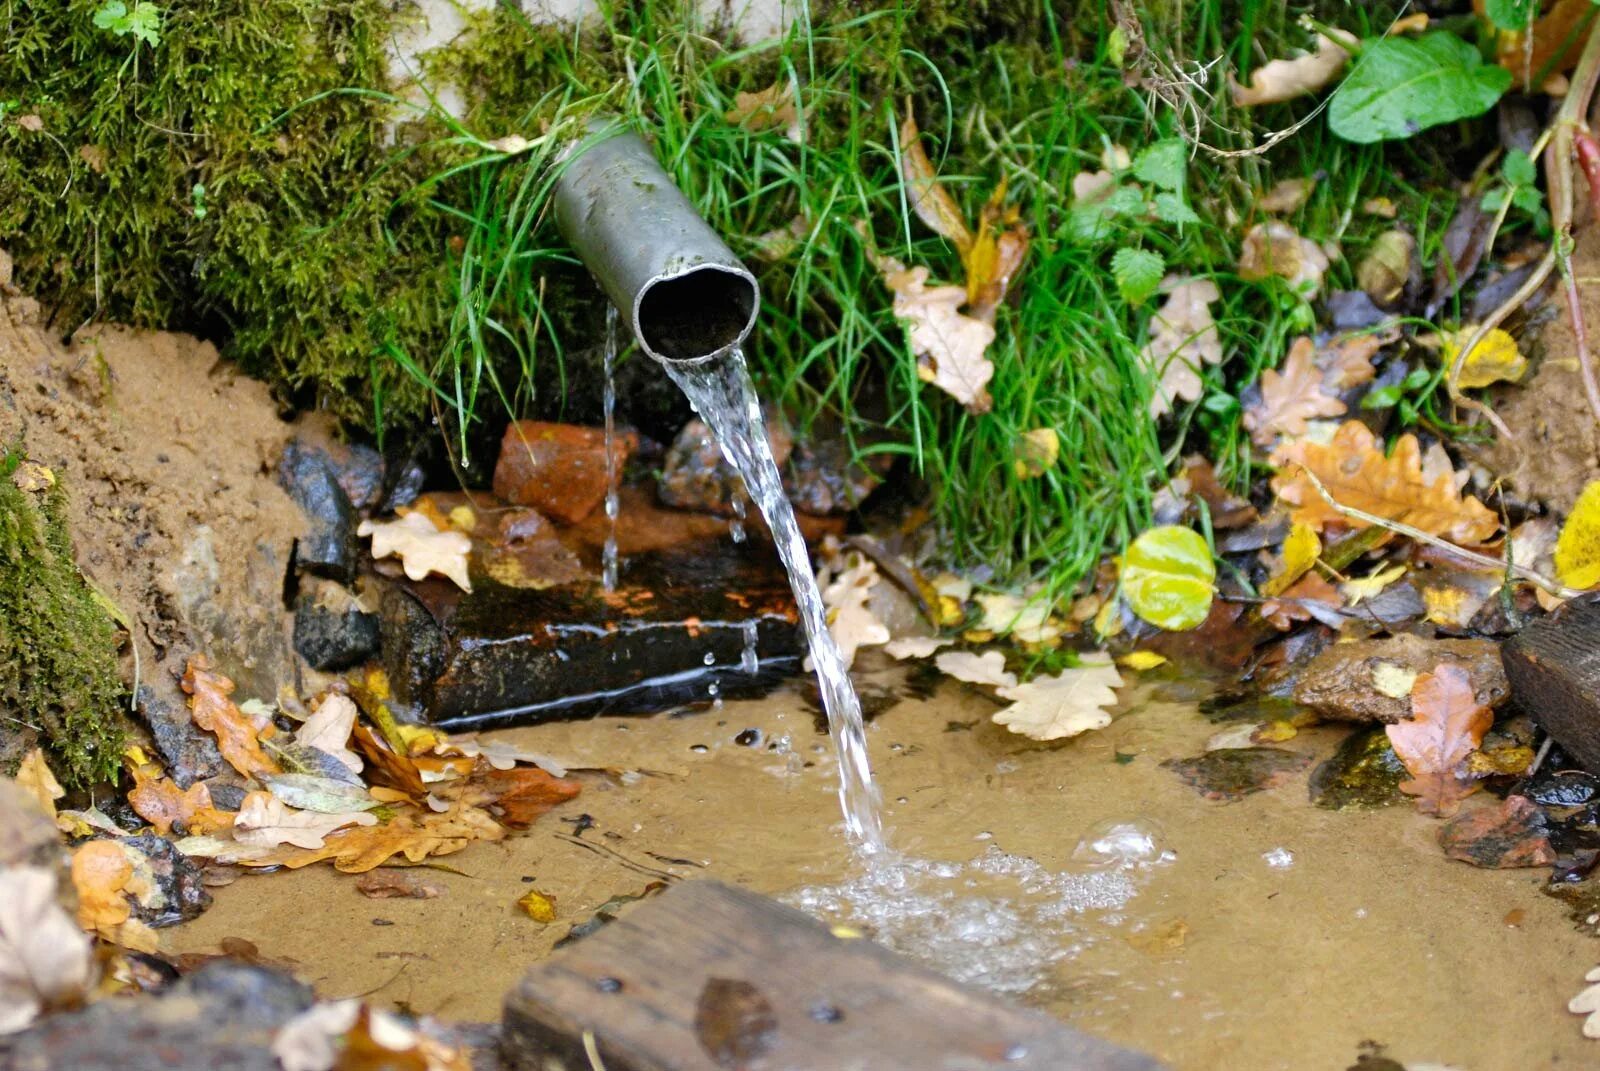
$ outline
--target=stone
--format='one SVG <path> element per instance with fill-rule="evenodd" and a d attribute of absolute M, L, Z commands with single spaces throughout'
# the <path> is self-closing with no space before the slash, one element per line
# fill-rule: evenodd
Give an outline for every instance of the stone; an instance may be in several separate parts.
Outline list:
<path fill-rule="evenodd" d="M 1329 720 L 1391 724 L 1412 716 L 1410 696 L 1394 697 L 1377 689 L 1372 674 L 1385 665 L 1418 674 L 1429 673 L 1443 663 L 1457 664 L 1468 673 L 1477 701 L 1492 708 L 1501 705 L 1511 694 L 1496 642 L 1479 639 L 1430 639 L 1404 633 L 1393 637 L 1337 643 L 1320 653 L 1308 664 L 1294 686 L 1293 699 Z"/>
<path fill-rule="evenodd" d="M 508 501 L 537 509 L 546 516 L 565 524 L 575 524 L 591 514 L 604 500 L 609 484 L 604 430 L 600 429 L 534 421 L 520 421 L 509 424 L 503 437 L 493 480 L 494 493 Z M 611 470 L 620 475 L 624 465 L 638 444 L 637 434 L 620 430 L 614 437 Z"/>
<path fill-rule="evenodd" d="M 723 696 L 764 689 L 797 666 L 802 644 L 786 576 L 769 547 L 723 541 L 643 554 L 626 562 L 619 590 L 606 593 L 591 573 L 573 583 L 542 588 L 515 588 L 485 576 L 470 595 L 435 577 L 417 583 L 400 577 L 386 584 L 381 604 L 383 661 L 397 699 L 438 723 L 457 726 L 536 721 L 601 712 L 637 713 L 705 697 L 713 683 Z M 762 669 L 752 676 L 740 668 L 748 624 L 753 624 Z"/>
<path fill-rule="evenodd" d="M 376 614 L 367 612 L 354 594 L 335 582 L 318 578 L 306 578 L 295 600 L 294 647 L 314 670 L 337 671 L 359 664 L 374 654 L 379 649 L 379 619 Z"/>
<path fill-rule="evenodd" d="M 1600 773 L 1600 602 L 1575 600 L 1553 615 L 1530 624 L 1505 644 L 1502 650 L 1505 670 L 1518 708 L 1532 717 L 1571 757 L 1592 773 Z"/>
<path fill-rule="evenodd" d="M 324 450 L 295 441 L 286 446 L 278 466 L 278 481 L 308 519 L 307 531 L 295 544 L 294 558 L 296 569 L 347 581 L 354 575 L 357 547 L 356 536 L 357 514 L 349 496 L 340 482 L 338 469 Z"/>
<path fill-rule="evenodd" d="M 6 1071 L 214 1071 L 282 1071 L 270 1047 L 275 1033 L 289 1020 L 312 1005 L 312 990 L 285 974 L 258 966 L 220 960 L 208 963 L 160 993 L 100 1001 L 81 1010 L 48 1016 L 28 1029 L 7 1039 L 2 1061 Z"/>
<path fill-rule="evenodd" d="M 847 443 L 840 438 L 799 444 L 793 452 L 784 473 L 786 491 L 797 511 L 818 516 L 848 513 L 856 509 L 882 482 L 882 475 L 892 461 L 889 455 L 874 455 L 874 464 L 880 471 L 854 461 Z"/>
<path fill-rule="evenodd" d="M 204 886 L 202 869 L 177 849 L 173 841 L 154 834 L 116 838 L 120 844 L 136 850 L 150 862 L 147 874 L 143 867 L 136 868 L 137 874 L 153 879 L 150 893 L 129 897 L 134 916 L 154 927 L 170 926 L 195 919 L 211 905 L 211 895 Z"/>
<path fill-rule="evenodd" d="M 709 426 L 695 418 L 681 428 L 667 452 L 658 484 L 658 492 L 662 503 L 673 508 L 722 515 L 732 515 L 736 499 L 748 502 L 740 475 L 725 458 Z M 765 413 L 769 445 L 780 469 L 789 460 L 794 444 L 787 423 L 769 409 Z"/>
<path fill-rule="evenodd" d="M 158 670 L 140 685 L 137 694 L 137 710 L 150 732 L 152 741 L 170 776 L 179 787 L 186 790 L 196 781 L 212 777 L 228 769 L 212 734 L 202 731 L 194 724 L 185 698 L 176 680 L 168 673 Z M 184 659 L 172 659 L 174 664 L 181 665 Z"/>

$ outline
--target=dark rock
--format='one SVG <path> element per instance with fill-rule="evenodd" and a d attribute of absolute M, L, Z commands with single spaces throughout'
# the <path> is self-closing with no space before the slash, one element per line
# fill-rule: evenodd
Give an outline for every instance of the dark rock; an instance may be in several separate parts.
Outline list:
<path fill-rule="evenodd" d="M 1399 787 L 1400 782 L 1409 779 L 1410 775 L 1393 749 L 1384 727 L 1380 725 L 1350 733 L 1332 757 L 1316 767 L 1309 780 L 1310 800 L 1317 806 L 1332 810 L 1383 807 L 1406 799 Z"/>
<path fill-rule="evenodd" d="M 1381 308 L 1362 290 L 1331 292 L 1325 300 L 1331 328 L 1335 331 L 1348 331 L 1366 328 L 1381 323 L 1390 315 Z"/>
<path fill-rule="evenodd" d="M 214 810 L 236 812 L 242 807 L 247 790 L 239 785 L 218 781 L 210 781 L 207 785 Z M 349 770 L 340 763 L 340 769 Z"/>
<path fill-rule="evenodd" d="M 796 614 L 785 575 L 768 547 L 722 543 L 629 558 L 618 591 L 606 593 L 594 579 L 543 589 L 513 589 L 486 577 L 468 595 L 443 580 L 397 581 L 387 587 L 381 605 L 384 660 L 396 698 L 443 723 L 457 725 L 539 720 L 599 712 L 641 712 L 707 696 L 712 683 L 725 695 L 746 687 L 769 688 L 777 671 L 790 672 L 801 650 Z M 748 625 L 753 625 L 762 670 L 753 676 L 740 669 Z"/>
<path fill-rule="evenodd" d="M 295 601 L 294 644 L 297 651 L 313 668 L 325 671 L 341 670 L 360 663 L 376 652 L 379 645 L 379 619 L 376 614 L 366 612 L 355 597 L 343 586 L 331 581 L 314 579 L 301 586 Z"/>
<path fill-rule="evenodd" d="M 493 483 L 495 493 L 509 502 L 532 507 L 561 523 L 572 524 L 584 519 L 602 503 L 610 483 L 604 430 L 600 429 L 533 421 L 520 421 L 509 424 L 503 437 Z M 637 445 L 637 434 L 620 430 L 613 438 L 610 472 L 618 474 Z"/>
<path fill-rule="evenodd" d="M 339 472 L 328 454 L 321 449 L 292 441 L 285 449 L 278 470 L 278 481 L 308 518 L 308 532 L 296 543 L 294 555 L 296 567 L 303 571 L 347 581 L 353 576 L 356 558 L 356 513 L 350 498 L 339 481 Z"/>
<path fill-rule="evenodd" d="M 385 477 L 383 457 L 374 449 L 364 444 L 346 444 L 342 450 L 334 452 L 333 458 L 337 471 L 338 482 L 357 511 L 369 512 L 379 505 L 383 497 Z"/>
<path fill-rule="evenodd" d="M 847 443 L 841 439 L 798 444 L 795 448 L 784 471 L 785 487 L 796 510 L 818 516 L 847 513 L 856 509 L 879 486 L 892 458 L 885 454 L 875 455 L 873 461 L 879 471 L 854 461 Z"/>
<path fill-rule="evenodd" d="M 149 873 L 144 875 L 142 867 L 137 868 L 142 875 L 153 879 L 154 890 L 146 896 L 130 898 L 134 915 L 152 926 L 158 927 L 174 925 L 195 919 L 211 905 L 211 896 L 204 886 L 202 869 L 177 850 L 172 841 L 152 833 L 136 836 L 118 838 L 118 843 L 136 850 L 149 861 Z"/>
<path fill-rule="evenodd" d="M 1533 623 L 1505 643 L 1503 649 L 1504 667 L 1518 707 L 1529 715 L 1587 770 L 1600 774 L 1600 601 L 1569 602 L 1559 613 Z"/>
<path fill-rule="evenodd" d="M 28 1030 L 8 1038 L 9 1049 L 3 1054 L 6 1071 L 269 1071 L 282 1071 L 270 1048 L 274 1035 L 286 1022 L 312 1005 L 312 991 L 287 975 L 265 968 L 218 960 L 205 965 L 158 995 L 100 1001 L 80 1011 L 48 1016 Z"/>
<path fill-rule="evenodd" d="M 1600 777 L 1583 771 L 1550 769 L 1551 764 L 1547 763 L 1540 773 L 1521 788 L 1521 793 L 1542 806 L 1561 807 L 1573 807 L 1584 806 L 1600 800 Z"/>
<path fill-rule="evenodd" d="M 1478 639 L 1426 639 L 1408 633 L 1388 638 L 1335 644 L 1321 653 L 1306 668 L 1294 688 L 1294 699 L 1327 719 L 1392 724 L 1412 715 L 1410 696 L 1391 697 L 1374 688 L 1373 672 L 1385 664 L 1419 674 L 1428 673 L 1445 663 L 1459 665 L 1469 676 L 1478 702 L 1496 708 L 1510 695 L 1496 642 Z"/>
<path fill-rule="evenodd" d="M 675 438 L 664 460 L 658 490 L 662 503 L 673 508 L 722 515 L 733 514 L 735 500 L 749 503 L 740 475 L 724 457 L 713 433 L 702 420 L 696 419 L 684 425 Z M 769 446 L 780 469 L 788 461 L 794 445 L 787 423 L 769 408 L 765 413 Z"/>
<path fill-rule="evenodd" d="M 187 789 L 196 781 L 215 776 L 228 768 L 212 735 L 201 730 L 194 724 L 186 701 L 175 680 L 170 680 L 168 674 L 161 673 L 139 688 L 137 695 L 137 709 L 150 731 L 155 748 L 162 758 L 170 776 L 180 788 Z"/>
<path fill-rule="evenodd" d="M 410 504 L 419 496 L 426 481 L 426 471 L 418 460 L 411 458 L 392 468 L 387 477 L 385 491 L 378 513 L 392 513 Z"/>
<path fill-rule="evenodd" d="M 1173 770 L 1183 781 L 1194 787 L 1207 799 L 1223 802 L 1232 802 L 1254 793 L 1278 786 L 1310 764 L 1310 756 L 1272 747 L 1248 747 L 1213 750 L 1193 758 L 1164 760 L 1161 767 Z"/>

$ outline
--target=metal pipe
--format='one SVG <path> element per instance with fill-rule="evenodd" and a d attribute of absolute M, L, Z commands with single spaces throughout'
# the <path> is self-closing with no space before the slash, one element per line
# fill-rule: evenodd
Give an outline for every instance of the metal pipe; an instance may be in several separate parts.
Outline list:
<path fill-rule="evenodd" d="M 616 123 L 595 122 L 563 162 L 553 192 L 556 226 L 620 312 L 645 353 L 663 363 L 701 362 L 740 344 L 752 329 L 760 301 L 757 280 L 704 221 L 662 168 L 643 139 Z"/>

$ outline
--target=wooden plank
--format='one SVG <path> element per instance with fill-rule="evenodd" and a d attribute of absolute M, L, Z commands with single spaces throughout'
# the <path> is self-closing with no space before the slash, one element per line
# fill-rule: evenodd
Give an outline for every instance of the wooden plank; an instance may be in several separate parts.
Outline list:
<path fill-rule="evenodd" d="M 1502 646 L 1501 654 L 1514 702 L 1552 736 L 1575 759 L 1590 771 L 1600 773 L 1600 602 L 1571 603 L 1556 614 L 1530 624 Z"/>
<path fill-rule="evenodd" d="M 709 881 L 682 882 L 597 932 L 559 951 L 529 972 L 506 1000 L 502 1056 L 515 1071 L 775 1071 L 1161 1071 L 1156 1061 L 1076 1032 L 1048 1016 L 959 985 L 863 939 L 840 939 L 811 917 L 753 893 Z M 586 1035 L 600 1062 L 585 1052 Z"/>

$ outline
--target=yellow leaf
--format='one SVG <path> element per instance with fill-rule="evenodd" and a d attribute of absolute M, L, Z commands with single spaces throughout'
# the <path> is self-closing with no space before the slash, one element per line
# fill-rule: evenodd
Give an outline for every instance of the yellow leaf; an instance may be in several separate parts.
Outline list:
<path fill-rule="evenodd" d="M 554 922 L 556 917 L 555 899 L 533 888 L 517 900 L 517 905 L 534 921 L 545 925 Z"/>
<path fill-rule="evenodd" d="M 24 789 L 38 804 L 41 811 L 53 820 L 57 812 L 55 801 L 63 797 L 66 793 L 47 765 L 42 749 L 34 748 L 22 760 L 14 779 L 18 786 Z"/>
<path fill-rule="evenodd" d="M 1517 382 L 1527 370 L 1527 359 L 1520 353 L 1515 339 L 1506 331 L 1495 328 L 1468 354 L 1457 381 L 1458 387 L 1465 389 L 1485 387 L 1498 382 Z M 1468 343 L 1476 330 L 1476 326 L 1469 325 L 1443 338 L 1441 358 L 1447 368 L 1453 364 L 1462 347 Z"/>
<path fill-rule="evenodd" d="M 1299 729 L 1290 721 L 1285 719 L 1273 719 L 1260 726 L 1252 735 L 1252 742 L 1258 744 L 1280 743 L 1296 737 Z"/>
<path fill-rule="evenodd" d="M 1585 487 L 1562 527 L 1554 554 L 1554 562 L 1558 578 L 1565 586 L 1581 589 L 1588 589 L 1600 584 L 1600 481 L 1595 481 Z"/>
<path fill-rule="evenodd" d="M 1121 612 L 1121 599 L 1112 598 L 1106 600 L 1093 617 L 1093 627 L 1096 635 L 1104 639 L 1114 637 L 1123 631 L 1124 624 Z"/>
<path fill-rule="evenodd" d="M 1060 451 L 1058 435 L 1053 428 L 1037 428 L 1024 433 L 1015 448 L 1016 457 L 1013 462 L 1014 471 L 1018 479 L 1037 478 L 1057 463 Z"/>
<path fill-rule="evenodd" d="M 921 143 L 920 132 L 908 99 L 906 115 L 900 129 L 901 172 L 907 187 L 913 210 L 932 229 L 952 242 L 964 258 L 973 245 L 973 238 L 963 213 L 951 195 L 938 179 L 937 172 Z"/>
<path fill-rule="evenodd" d="M 1355 606 L 1365 599 L 1376 596 L 1393 582 L 1405 574 L 1406 566 L 1400 562 L 1378 566 L 1369 576 L 1346 581 L 1339 586 L 1351 607 Z"/>
<path fill-rule="evenodd" d="M 127 948 L 146 953 L 154 952 L 157 947 L 157 936 L 145 923 L 131 917 L 131 909 L 126 896 L 135 880 L 134 867 L 123 847 L 113 840 L 91 840 L 75 850 L 71 863 L 71 876 L 77 895 L 77 920 L 83 929 Z"/>
<path fill-rule="evenodd" d="M 1151 669 L 1167 663 L 1168 659 L 1164 656 L 1155 652 L 1144 650 L 1131 652 L 1119 658 L 1118 662 L 1125 667 L 1139 671 Z"/>
<path fill-rule="evenodd" d="M 1371 681 L 1376 690 L 1385 696 L 1398 699 L 1410 696 L 1418 676 L 1418 671 L 1393 663 L 1379 661 L 1371 670 Z"/>
<path fill-rule="evenodd" d="M 1003 178 L 981 211 L 977 236 L 962 257 L 967 276 L 968 312 L 975 318 L 992 323 L 995 311 L 1021 268 L 1029 247 L 1029 236 L 1016 207 L 1005 205 L 1007 184 Z"/>
<path fill-rule="evenodd" d="M 1316 533 L 1309 525 L 1294 523 L 1283 545 L 1281 570 L 1275 573 L 1262 585 L 1261 593 L 1266 596 L 1275 596 L 1284 592 L 1311 569 L 1320 554 L 1321 545 Z"/>

